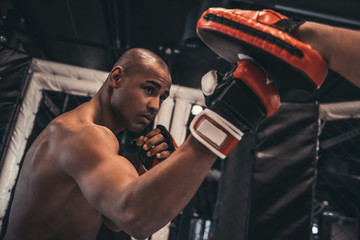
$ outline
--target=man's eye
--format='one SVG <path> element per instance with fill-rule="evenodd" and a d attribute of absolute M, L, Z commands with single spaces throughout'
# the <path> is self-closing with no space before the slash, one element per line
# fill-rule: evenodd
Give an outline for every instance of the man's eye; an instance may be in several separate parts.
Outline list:
<path fill-rule="evenodd" d="M 154 91 L 155 90 L 151 87 L 145 87 L 145 91 L 149 94 L 152 94 Z"/>
<path fill-rule="evenodd" d="M 165 99 L 166 100 L 167 97 L 165 96 L 160 96 L 160 100 L 162 103 Z"/>

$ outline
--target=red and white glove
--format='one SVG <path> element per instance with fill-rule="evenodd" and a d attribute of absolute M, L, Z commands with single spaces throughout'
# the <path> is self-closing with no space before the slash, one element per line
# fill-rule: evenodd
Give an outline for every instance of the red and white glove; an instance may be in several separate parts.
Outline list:
<path fill-rule="evenodd" d="M 272 83 L 268 81 L 266 73 L 256 64 L 250 60 L 242 60 L 237 62 L 233 70 L 223 76 L 214 72 L 210 72 L 203 77 L 202 82 L 202 89 L 205 96 L 205 101 L 208 108 L 196 116 L 191 123 L 190 128 L 192 135 L 200 142 L 221 158 L 225 158 L 233 149 L 241 139 L 244 132 L 255 130 L 260 122 L 266 117 L 271 115 L 276 112 L 280 104 L 280 98 L 276 89 Z"/>

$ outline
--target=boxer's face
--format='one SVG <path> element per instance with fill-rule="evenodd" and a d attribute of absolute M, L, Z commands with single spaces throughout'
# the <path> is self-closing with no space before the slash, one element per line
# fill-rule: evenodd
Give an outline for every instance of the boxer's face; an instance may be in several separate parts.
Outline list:
<path fill-rule="evenodd" d="M 120 88 L 115 88 L 112 97 L 111 105 L 116 119 L 121 125 L 123 127 L 131 131 L 140 132 L 154 119 L 160 108 L 163 101 L 168 97 L 171 84 L 171 75 L 157 64 L 147 64 L 142 70 L 130 75 L 131 76 L 125 74 L 124 80 Z"/>

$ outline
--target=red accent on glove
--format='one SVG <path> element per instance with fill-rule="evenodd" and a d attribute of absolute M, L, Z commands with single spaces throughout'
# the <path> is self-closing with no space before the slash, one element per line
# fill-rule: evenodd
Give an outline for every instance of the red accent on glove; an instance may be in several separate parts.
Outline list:
<path fill-rule="evenodd" d="M 237 62 L 238 66 L 233 73 L 234 77 L 242 80 L 242 82 L 246 84 L 257 96 L 267 110 L 267 116 L 271 115 L 279 109 L 280 103 L 280 97 L 276 88 L 271 82 L 267 82 L 268 80 L 266 74 L 255 64 L 251 61 L 247 60 L 241 60 Z"/>

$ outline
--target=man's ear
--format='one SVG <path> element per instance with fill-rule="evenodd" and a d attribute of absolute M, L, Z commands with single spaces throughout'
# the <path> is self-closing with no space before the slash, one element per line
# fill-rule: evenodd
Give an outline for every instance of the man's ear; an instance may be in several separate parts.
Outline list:
<path fill-rule="evenodd" d="M 120 66 L 115 66 L 110 73 L 110 84 L 113 88 L 117 88 L 120 87 L 124 80 L 124 69 Z"/>

